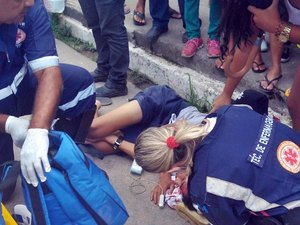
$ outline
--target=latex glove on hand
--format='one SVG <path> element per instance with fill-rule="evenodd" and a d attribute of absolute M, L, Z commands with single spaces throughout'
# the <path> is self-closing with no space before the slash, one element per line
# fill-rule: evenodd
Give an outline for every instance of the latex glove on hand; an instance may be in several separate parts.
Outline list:
<path fill-rule="evenodd" d="M 24 119 L 15 117 L 13 116 L 9 116 L 6 121 L 5 126 L 5 132 L 11 135 L 12 138 L 14 143 L 17 147 L 21 148 L 27 135 L 27 131 L 29 126 L 29 120 Z"/>
<path fill-rule="evenodd" d="M 28 130 L 27 136 L 21 150 L 20 157 L 21 167 L 22 173 L 24 177 L 28 184 L 32 184 L 34 187 L 38 187 L 38 182 L 37 175 L 41 182 L 47 181 L 43 171 L 50 172 L 51 168 L 47 156 L 49 145 L 48 130 L 46 129 L 32 128 Z"/>

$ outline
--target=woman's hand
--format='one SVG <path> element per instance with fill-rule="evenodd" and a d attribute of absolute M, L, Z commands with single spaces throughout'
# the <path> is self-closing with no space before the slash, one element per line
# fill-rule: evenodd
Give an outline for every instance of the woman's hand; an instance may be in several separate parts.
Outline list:
<path fill-rule="evenodd" d="M 150 195 L 150 199 L 154 204 L 158 204 L 160 195 L 163 194 L 165 193 L 168 188 L 170 188 L 170 190 L 172 193 L 175 187 L 175 182 L 171 180 L 170 176 L 171 175 L 167 172 L 163 173 L 160 173 L 159 182 L 159 184 L 155 186 L 155 188 L 151 191 Z M 163 190 L 163 193 L 162 192 Z"/>
<path fill-rule="evenodd" d="M 222 106 L 231 104 L 231 96 L 226 95 L 225 93 L 221 93 L 214 101 L 212 105 L 212 108 L 210 112 L 208 113 L 212 113 L 214 112 L 219 108 Z"/>
<path fill-rule="evenodd" d="M 278 6 L 279 0 L 273 0 L 271 5 L 266 9 L 259 9 L 253 6 L 248 6 L 248 9 L 253 15 L 252 19 L 255 25 L 256 26 L 264 31 L 266 31 L 272 33 L 276 33 L 276 31 L 281 22 L 280 16 L 278 10 Z"/>

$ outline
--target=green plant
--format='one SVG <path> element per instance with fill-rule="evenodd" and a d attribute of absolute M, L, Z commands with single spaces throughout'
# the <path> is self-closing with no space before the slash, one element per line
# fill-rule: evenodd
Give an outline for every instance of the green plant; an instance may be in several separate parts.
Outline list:
<path fill-rule="evenodd" d="M 51 20 L 52 29 L 55 36 L 55 38 L 56 38 L 64 42 L 73 48 L 78 51 L 85 51 L 96 52 L 96 50 L 92 43 L 84 42 L 78 38 L 72 36 L 72 32 L 70 27 L 69 27 L 65 24 L 61 24 L 60 22 L 59 15 L 55 14 L 51 14 L 50 16 Z"/>
<path fill-rule="evenodd" d="M 207 96 L 206 95 L 201 98 L 200 98 L 193 85 L 191 80 L 191 76 L 189 75 L 188 74 L 189 78 L 189 91 L 186 96 L 187 101 L 193 106 L 195 106 L 199 111 L 203 113 L 207 113 L 211 110 L 212 106 L 210 102 L 207 100 Z"/>

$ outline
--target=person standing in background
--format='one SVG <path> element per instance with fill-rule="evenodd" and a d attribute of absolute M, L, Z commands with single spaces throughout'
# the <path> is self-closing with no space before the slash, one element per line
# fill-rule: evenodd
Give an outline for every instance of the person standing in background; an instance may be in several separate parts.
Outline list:
<path fill-rule="evenodd" d="M 80 5 L 87 23 L 88 27 L 92 29 L 98 55 L 97 63 L 97 67 L 91 74 L 94 78 L 94 82 L 105 82 L 105 85 L 96 89 L 96 93 L 97 97 L 114 97 L 127 95 L 128 91 L 127 86 L 127 72 L 129 64 L 129 56 L 127 32 L 124 23 L 125 16 L 124 13 L 124 0 L 103 0 L 99 1 L 95 0 L 79 0 Z"/>

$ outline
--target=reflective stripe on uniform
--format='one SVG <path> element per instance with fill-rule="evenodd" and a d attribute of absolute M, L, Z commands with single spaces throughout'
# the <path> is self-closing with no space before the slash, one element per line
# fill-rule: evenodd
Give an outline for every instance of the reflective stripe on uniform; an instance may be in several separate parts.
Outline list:
<path fill-rule="evenodd" d="M 227 198 L 245 202 L 245 207 L 254 212 L 257 212 L 274 208 L 281 206 L 275 203 L 271 203 L 260 197 L 255 195 L 252 191 L 252 190 L 231 182 L 212 177 L 207 177 L 206 182 L 206 186 L 207 192 L 218 196 L 225 197 Z"/>
<path fill-rule="evenodd" d="M 299 200 L 290 202 L 285 204 L 281 205 L 275 203 L 271 203 L 260 197 L 255 195 L 252 191 L 251 189 L 238 185 L 234 183 L 223 180 L 216 178 L 211 177 L 207 177 L 206 181 L 207 181 L 206 185 L 207 191 L 208 192 L 215 195 L 232 199 L 240 201 L 244 201 L 245 203 L 246 208 L 254 212 L 258 212 L 263 211 L 281 206 L 282 206 L 288 209 L 292 209 L 298 207 L 300 207 L 300 202 Z"/>
<path fill-rule="evenodd" d="M 59 64 L 59 60 L 58 56 L 44 56 L 46 57 L 39 58 L 35 60 L 31 61 L 29 61 L 29 65 L 33 71 L 34 72 L 47 68 L 53 66 L 58 66 Z"/>
<path fill-rule="evenodd" d="M 70 101 L 64 104 L 59 106 L 59 110 L 60 109 L 64 111 L 65 111 L 77 105 L 78 102 L 91 96 L 95 93 L 95 84 L 93 83 L 85 89 L 79 92 L 78 93 L 73 100 Z"/>
<path fill-rule="evenodd" d="M 0 100 L 2 100 L 13 94 L 15 94 L 17 92 L 17 88 L 19 84 L 20 84 L 27 72 L 27 63 L 25 62 L 23 66 L 14 78 L 13 82 L 8 86 L 4 88 L 0 89 Z"/>

